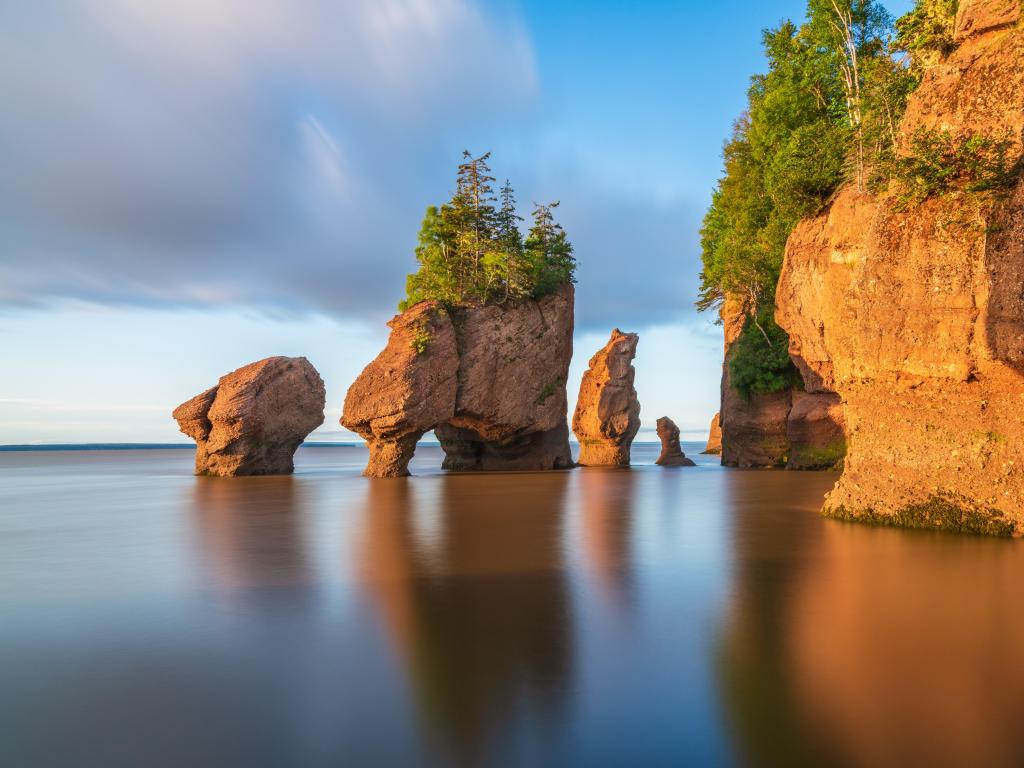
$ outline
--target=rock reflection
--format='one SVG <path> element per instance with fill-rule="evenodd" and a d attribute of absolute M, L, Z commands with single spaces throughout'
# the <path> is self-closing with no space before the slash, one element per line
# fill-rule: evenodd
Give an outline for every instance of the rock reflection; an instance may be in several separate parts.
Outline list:
<path fill-rule="evenodd" d="M 304 493 L 292 476 L 246 478 L 242 483 L 232 478 L 196 477 L 189 505 L 199 539 L 199 547 L 208 575 L 216 589 L 224 591 L 258 587 L 291 585 L 310 581 L 310 566 L 307 560 L 301 522 L 305 504 Z"/>
<path fill-rule="evenodd" d="M 452 476 L 420 481 L 414 492 L 404 480 L 372 482 L 368 493 L 360 569 L 366 587 L 404 660 L 423 724 L 442 742 L 438 746 L 464 762 L 479 762 L 498 739 L 540 715 L 530 726 L 554 731 L 571 669 L 571 620 L 568 590 L 564 576 L 563 525 L 567 475 L 555 474 Z"/>
<path fill-rule="evenodd" d="M 742 500 L 734 506 L 737 567 L 734 597 L 720 651 L 720 676 L 727 706 L 745 763 L 755 765 L 908 766 L 1017 765 L 1024 752 L 1024 733 L 1017 727 L 1024 704 L 1024 606 L 1009 597 L 1024 580 L 1024 563 L 1019 555 L 1019 543 L 862 527 L 805 516 L 780 527 L 770 516 L 746 509 Z"/>
<path fill-rule="evenodd" d="M 580 483 L 582 546 L 587 568 L 602 597 L 617 608 L 626 608 L 630 603 L 630 554 L 633 513 L 633 496 L 636 477 L 633 472 L 614 469 L 591 468 L 585 470 L 585 481 Z"/>

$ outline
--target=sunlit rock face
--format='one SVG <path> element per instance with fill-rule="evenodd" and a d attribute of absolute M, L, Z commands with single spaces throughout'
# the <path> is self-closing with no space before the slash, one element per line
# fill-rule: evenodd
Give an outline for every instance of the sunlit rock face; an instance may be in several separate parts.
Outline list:
<path fill-rule="evenodd" d="M 541 299 L 447 310 L 434 302 L 422 302 L 392 319 L 388 346 L 366 368 L 347 393 L 341 424 L 366 438 L 371 454 L 365 475 L 380 477 L 405 476 L 418 439 L 432 428 L 446 454 L 443 467 L 452 470 L 550 470 L 573 466 L 568 442 L 566 382 L 572 350 L 574 288 L 568 285 Z"/>
<path fill-rule="evenodd" d="M 573 421 L 573 430 L 580 444 L 579 464 L 586 466 L 629 466 L 631 444 L 640 426 L 640 406 L 634 386 L 635 370 L 632 364 L 639 339 L 636 333 L 623 333 L 614 328 L 607 344 L 590 359 L 589 366 L 583 377 Z"/>
<path fill-rule="evenodd" d="M 407 475 L 409 463 L 417 442 L 423 434 L 454 414 L 458 358 L 455 331 L 448 313 L 436 302 L 423 302 L 390 320 L 391 332 L 386 347 L 363 371 L 347 392 L 341 422 L 343 426 L 357 433 L 367 441 L 370 457 L 364 475 L 376 477 L 394 477 Z"/>
<path fill-rule="evenodd" d="M 196 473 L 221 476 L 238 475 L 288 474 L 292 472 L 294 452 L 309 433 L 324 421 L 325 389 L 322 379 L 306 358 L 272 357 L 245 366 L 222 377 L 216 386 L 180 405 L 173 414 L 182 432 L 197 441 Z"/>
<path fill-rule="evenodd" d="M 716 412 L 710 424 L 708 440 L 705 449 L 702 453 L 714 455 L 721 454 L 722 450 L 722 439 L 721 420 L 720 412 Z"/>
<path fill-rule="evenodd" d="M 839 515 L 923 525 L 945 518 L 940 527 L 975 528 L 951 522 L 937 510 L 936 499 L 960 509 L 963 521 L 1001 518 L 1012 525 L 1024 521 L 1024 182 L 1003 193 L 978 195 L 957 191 L 903 209 L 888 195 L 860 194 L 852 187 L 845 188 L 822 214 L 798 224 L 788 243 L 777 295 L 777 321 L 790 335 L 792 353 L 809 392 L 838 392 L 850 428 L 844 475 L 829 496 L 825 508 Z M 1024 129 L 1024 34 L 1019 26 L 1020 4 L 962 1 L 957 22 L 957 50 L 927 71 L 920 87 L 912 96 L 899 132 L 904 145 L 919 127 L 947 129 L 954 136 L 1012 136 L 1011 158 L 1021 158 L 1021 130 Z"/>

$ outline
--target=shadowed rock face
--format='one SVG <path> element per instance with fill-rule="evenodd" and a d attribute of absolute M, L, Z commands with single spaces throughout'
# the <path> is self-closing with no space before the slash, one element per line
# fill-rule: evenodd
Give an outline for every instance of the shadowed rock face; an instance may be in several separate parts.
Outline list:
<path fill-rule="evenodd" d="M 661 443 L 661 452 L 655 463 L 662 466 L 695 466 L 694 462 L 685 456 L 681 448 L 679 438 L 680 431 L 676 424 L 668 417 L 661 417 L 656 421 L 657 433 Z"/>
<path fill-rule="evenodd" d="M 722 433 L 720 417 L 720 412 L 716 412 L 710 424 L 708 440 L 705 449 L 702 453 L 714 455 L 721 454 L 722 450 Z"/>
<path fill-rule="evenodd" d="M 845 420 L 840 398 L 823 386 L 814 387 L 808 382 L 806 392 L 796 386 L 769 393 L 752 393 L 745 398 L 732 386 L 729 367 L 730 350 L 743 328 L 744 315 L 736 302 L 726 301 L 721 313 L 725 339 L 725 361 L 722 382 L 722 406 L 719 423 L 720 451 L 723 465 L 746 468 L 759 467 L 774 467 L 792 469 L 830 469 L 840 463 L 845 452 Z M 803 373 L 805 367 L 796 356 L 794 360 Z"/>
<path fill-rule="evenodd" d="M 322 379 L 306 358 L 273 357 L 247 365 L 222 377 L 217 385 L 179 406 L 172 414 L 183 433 L 197 441 L 196 473 L 222 476 L 239 475 L 285 474 L 293 472 L 293 453 L 308 434 L 324 421 L 325 389 Z"/>
<path fill-rule="evenodd" d="M 900 519 L 933 496 L 955 498 L 964 511 L 996 510 L 1018 524 L 1024 522 L 1024 426 L 1020 417 L 1024 394 L 1024 182 L 1019 181 L 1013 190 L 993 195 L 947 194 L 901 210 L 888 195 L 859 194 L 851 186 L 842 190 L 824 213 L 799 223 L 789 240 L 777 294 L 777 321 L 790 334 L 792 356 L 798 363 L 809 391 L 835 391 L 841 396 L 849 426 L 850 442 L 843 476 L 826 501 L 827 509 L 844 516 Z M 1024 110 L 1024 40 L 1019 3 L 961 0 L 957 18 L 958 49 L 926 71 L 920 87 L 912 94 L 899 134 L 905 143 L 919 127 L 941 127 L 957 138 L 973 134 L 1012 138 L 1011 159 L 1020 158 Z"/>
<path fill-rule="evenodd" d="M 408 475 L 408 464 L 422 435 L 454 414 L 458 357 L 455 330 L 449 315 L 437 302 L 428 301 L 418 304 L 388 323 L 392 330 L 386 347 L 363 371 L 346 394 L 341 424 L 366 440 L 371 455 L 364 474 L 373 477 L 394 477 Z"/>
<path fill-rule="evenodd" d="M 623 333 L 614 328 L 607 344 L 590 359 L 588 370 L 583 377 L 573 421 L 573 430 L 580 443 L 579 464 L 587 466 L 628 466 L 630 462 L 630 446 L 640 426 L 640 407 L 634 387 L 635 370 L 632 364 L 639 338 L 636 333 Z"/>
<path fill-rule="evenodd" d="M 452 313 L 457 332 L 459 356 L 455 412 L 446 423 L 439 424 L 435 432 L 446 455 L 443 467 L 452 471 L 481 470 L 489 471 L 565 469 L 573 466 L 568 440 L 566 383 L 572 354 L 574 292 L 568 284 L 555 293 L 533 301 L 459 309 Z"/>
<path fill-rule="evenodd" d="M 404 476 L 419 437 L 433 428 L 446 455 L 443 467 L 452 470 L 542 470 L 572 467 L 568 438 L 565 384 L 572 352 L 573 288 L 569 285 L 538 300 L 445 310 L 435 302 L 422 302 L 392 320 L 388 345 L 357 379 L 347 394 L 341 424 L 366 438 L 371 454 L 365 475 L 381 477 Z"/>

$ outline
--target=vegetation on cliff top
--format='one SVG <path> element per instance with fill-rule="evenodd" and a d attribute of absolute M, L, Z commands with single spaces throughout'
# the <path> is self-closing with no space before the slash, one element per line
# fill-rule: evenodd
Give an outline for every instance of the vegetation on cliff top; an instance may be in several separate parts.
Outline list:
<path fill-rule="evenodd" d="M 535 204 L 532 225 L 524 239 L 520 231 L 514 193 L 507 180 L 496 196 L 488 163 L 489 153 L 476 157 L 464 151 L 464 161 L 458 167 L 456 190 L 449 202 L 428 208 L 422 224 L 415 253 L 419 269 L 407 278 L 407 297 L 398 305 L 401 312 L 422 300 L 435 299 L 449 306 L 476 305 L 543 296 L 574 280 L 575 261 L 572 246 L 552 213 L 559 203 Z"/>
<path fill-rule="evenodd" d="M 743 395 L 789 387 L 795 374 L 787 357 L 776 347 L 788 345 L 785 333 L 774 324 L 774 296 L 788 236 L 798 220 L 820 209 L 844 181 L 852 181 L 866 189 L 868 170 L 879 156 L 894 153 L 898 122 L 917 79 L 899 51 L 895 23 L 882 6 L 872 0 L 809 0 L 806 21 L 800 26 L 788 21 L 762 35 L 769 71 L 752 78 L 747 111 L 738 119 L 724 149 L 724 173 L 715 191 L 701 231 L 703 269 L 698 309 L 717 309 L 727 297 L 739 301 L 748 320 L 729 358 L 735 382 Z M 764 343 L 750 342 L 753 333 L 761 336 Z M 737 384 L 736 373 L 746 371 Z"/>

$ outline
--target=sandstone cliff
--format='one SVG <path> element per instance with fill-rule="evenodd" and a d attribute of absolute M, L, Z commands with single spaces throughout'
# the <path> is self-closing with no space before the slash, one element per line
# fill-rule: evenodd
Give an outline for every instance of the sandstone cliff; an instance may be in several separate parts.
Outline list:
<path fill-rule="evenodd" d="M 630 446 L 640 426 L 640 407 L 634 386 L 635 370 L 632 364 L 639 338 L 636 333 L 623 333 L 614 328 L 607 344 L 590 359 L 588 369 L 583 376 L 572 425 L 580 444 L 579 464 L 586 466 L 628 466 L 630 462 Z"/>
<path fill-rule="evenodd" d="M 846 187 L 824 213 L 801 223 L 790 237 L 777 294 L 777 321 L 790 334 L 792 358 L 797 362 L 809 392 L 837 392 L 849 422 L 849 448 L 844 473 L 825 503 L 829 513 L 883 523 L 1005 533 L 1024 519 L 1024 377 L 1024 183 L 1002 194 L 955 192 L 903 209 L 888 193 L 875 197 Z M 929 70 L 910 102 L 899 132 L 904 144 L 919 127 L 939 127 L 961 137 L 973 134 L 1014 136 L 1013 156 L 1021 156 L 1020 138 L 1024 122 L 1024 39 L 1018 2 L 961 0 L 957 21 L 957 50 Z"/>
<path fill-rule="evenodd" d="M 729 368 L 730 350 L 742 330 L 745 316 L 735 302 L 726 301 L 721 313 L 724 328 L 725 352 L 721 392 L 720 431 L 720 449 L 723 465 L 743 468 L 762 467 L 783 467 L 791 469 L 830 469 L 840 463 L 845 452 L 844 419 L 841 405 L 836 394 L 790 388 L 768 393 L 752 393 L 745 398 L 732 384 Z"/>
<path fill-rule="evenodd" d="M 296 449 L 310 432 L 324 422 L 325 384 L 306 358 L 271 357 L 245 366 L 222 377 L 216 385 L 179 406 L 173 413 L 182 432 L 197 441 L 196 474 L 235 475 L 285 474 L 294 471 L 293 456 Z"/>
<path fill-rule="evenodd" d="M 365 475 L 383 477 L 405 475 L 419 437 L 433 428 L 445 452 L 444 468 L 454 470 L 540 470 L 572 467 L 568 442 L 566 380 L 572 352 L 573 288 L 568 285 L 538 300 L 446 310 L 434 302 L 422 302 L 392 320 L 388 346 L 366 368 L 347 393 L 341 424 L 366 438 L 371 454 Z"/>

